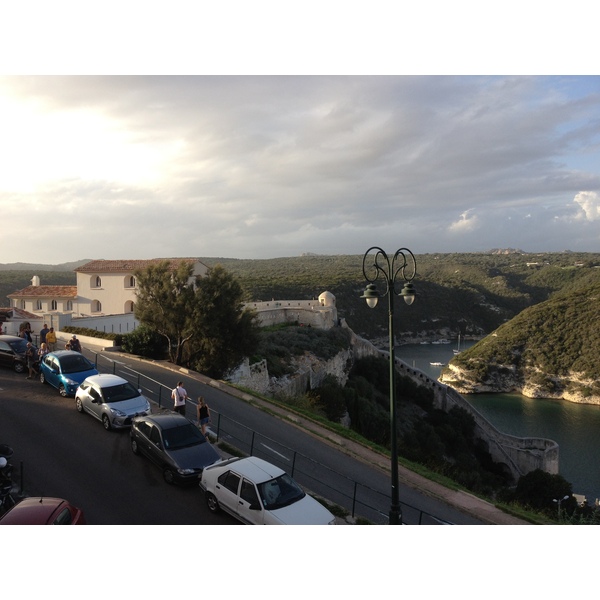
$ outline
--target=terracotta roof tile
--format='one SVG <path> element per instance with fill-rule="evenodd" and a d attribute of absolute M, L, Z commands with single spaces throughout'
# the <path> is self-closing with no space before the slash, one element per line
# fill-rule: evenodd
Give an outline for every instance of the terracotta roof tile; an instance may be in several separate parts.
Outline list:
<path fill-rule="evenodd" d="M 40 319 L 40 315 L 37 315 L 28 311 L 14 307 L 9 307 L 5 308 L 0 308 L 0 316 L 6 319 L 15 318 Z"/>
<path fill-rule="evenodd" d="M 8 298 L 54 297 L 59 298 L 73 298 L 77 297 L 77 286 L 55 285 L 44 285 L 34 286 L 32 285 L 7 295 Z"/>

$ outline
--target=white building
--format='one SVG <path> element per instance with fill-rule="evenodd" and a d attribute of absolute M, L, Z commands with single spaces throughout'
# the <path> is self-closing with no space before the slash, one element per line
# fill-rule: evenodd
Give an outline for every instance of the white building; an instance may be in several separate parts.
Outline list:
<path fill-rule="evenodd" d="M 166 261 L 170 263 L 170 267 L 174 272 L 182 263 L 193 264 L 193 271 L 190 283 L 198 276 L 204 276 L 208 273 L 209 267 L 195 258 L 174 258 L 170 259 L 126 260 L 93 260 L 75 269 L 77 276 L 77 286 L 53 285 L 42 285 L 39 276 L 34 276 L 30 286 L 8 295 L 12 307 L 29 313 L 59 330 L 61 326 L 71 325 L 113 332 L 125 332 L 133 330 L 137 325 L 134 315 L 137 288 L 135 273 L 148 267 Z"/>

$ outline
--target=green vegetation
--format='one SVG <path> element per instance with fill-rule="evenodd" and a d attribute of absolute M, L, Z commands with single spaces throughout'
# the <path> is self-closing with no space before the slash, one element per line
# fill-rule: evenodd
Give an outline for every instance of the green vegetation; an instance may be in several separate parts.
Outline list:
<path fill-rule="evenodd" d="M 195 285 L 188 285 L 193 271 L 193 265 L 183 263 L 174 271 L 167 260 L 136 272 L 138 288 L 135 314 L 140 323 L 164 338 L 170 360 L 175 364 L 189 367 L 215 378 L 221 378 L 228 370 L 237 366 L 245 356 L 252 354 L 257 343 L 258 327 L 253 313 L 243 308 L 241 286 L 224 268 L 218 266 L 212 269 L 207 276 L 196 278 Z"/>
<path fill-rule="evenodd" d="M 514 369 L 514 377 L 519 384 L 535 385 L 549 396 L 559 396 L 567 389 L 571 392 L 580 391 L 583 396 L 600 395 L 600 331 L 597 326 L 600 316 L 600 283 L 568 287 L 555 294 L 551 299 L 526 309 L 481 341 L 453 359 L 452 363 L 463 370 L 463 377 L 472 382 L 485 382 L 494 379 L 494 375 Z M 574 380 L 574 376 L 591 383 L 581 383 Z"/>
<path fill-rule="evenodd" d="M 349 333 L 347 329 L 335 328 L 328 330 L 321 330 L 309 327 L 302 327 L 295 324 L 282 324 L 260 330 L 257 347 L 250 362 L 257 362 L 263 359 L 267 360 L 270 377 L 280 377 L 294 372 L 293 359 L 310 352 L 322 360 L 328 360 L 334 357 L 341 351 L 349 347 Z"/>
<path fill-rule="evenodd" d="M 447 330 L 452 337 L 459 335 L 481 337 L 494 330 L 526 308 L 546 300 L 563 289 L 574 290 L 600 281 L 600 254 L 583 253 L 515 254 L 429 254 L 417 255 L 417 275 L 414 281 L 418 298 L 410 308 L 399 305 L 395 315 L 395 329 L 398 340 L 439 336 L 440 331 Z M 370 310 L 360 297 L 366 285 L 362 272 L 362 255 L 341 255 L 337 256 L 307 256 L 259 260 L 245 260 L 218 258 L 201 258 L 209 266 L 221 264 L 238 279 L 244 291 L 244 301 L 299 299 L 315 298 L 325 290 L 335 294 L 338 313 L 358 335 L 371 339 L 387 336 L 387 310 Z"/>
<path fill-rule="evenodd" d="M 64 332 L 82 336 L 94 337 L 94 338 L 110 340 L 117 346 L 121 345 L 122 341 L 126 336 L 123 334 L 102 332 L 94 329 L 80 327 L 66 326 L 61 330 Z"/>

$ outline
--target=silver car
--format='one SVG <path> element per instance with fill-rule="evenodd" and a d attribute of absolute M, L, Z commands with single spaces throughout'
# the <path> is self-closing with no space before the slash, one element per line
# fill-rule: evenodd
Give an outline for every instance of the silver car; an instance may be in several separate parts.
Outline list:
<path fill-rule="evenodd" d="M 79 412 L 87 412 L 102 422 L 106 430 L 129 427 L 133 417 L 151 414 L 151 407 L 149 401 L 141 394 L 141 390 L 137 389 L 124 378 L 110 374 L 101 374 L 87 377 L 77 390 L 75 395 L 76 407 Z"/>

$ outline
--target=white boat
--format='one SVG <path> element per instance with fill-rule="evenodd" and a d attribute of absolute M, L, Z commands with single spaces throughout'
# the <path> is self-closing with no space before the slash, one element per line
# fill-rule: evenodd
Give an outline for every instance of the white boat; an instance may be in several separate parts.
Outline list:
<path fill-rule="evenodd" d="M 440 362 L 430 362 L 431 367 L 432 366 L 436 366 L 441 367 L 445 366 L 445 364 Z"/>
<path fill-rule="evenodd" d="M 455 349 L 453 349 L 453 353 L 456 355 L 460 353 L 461 352 L 460 347 L 460 345 L 461 337 L 459 333 L 458 337 L 458 341 L 457 348 Z"/>

